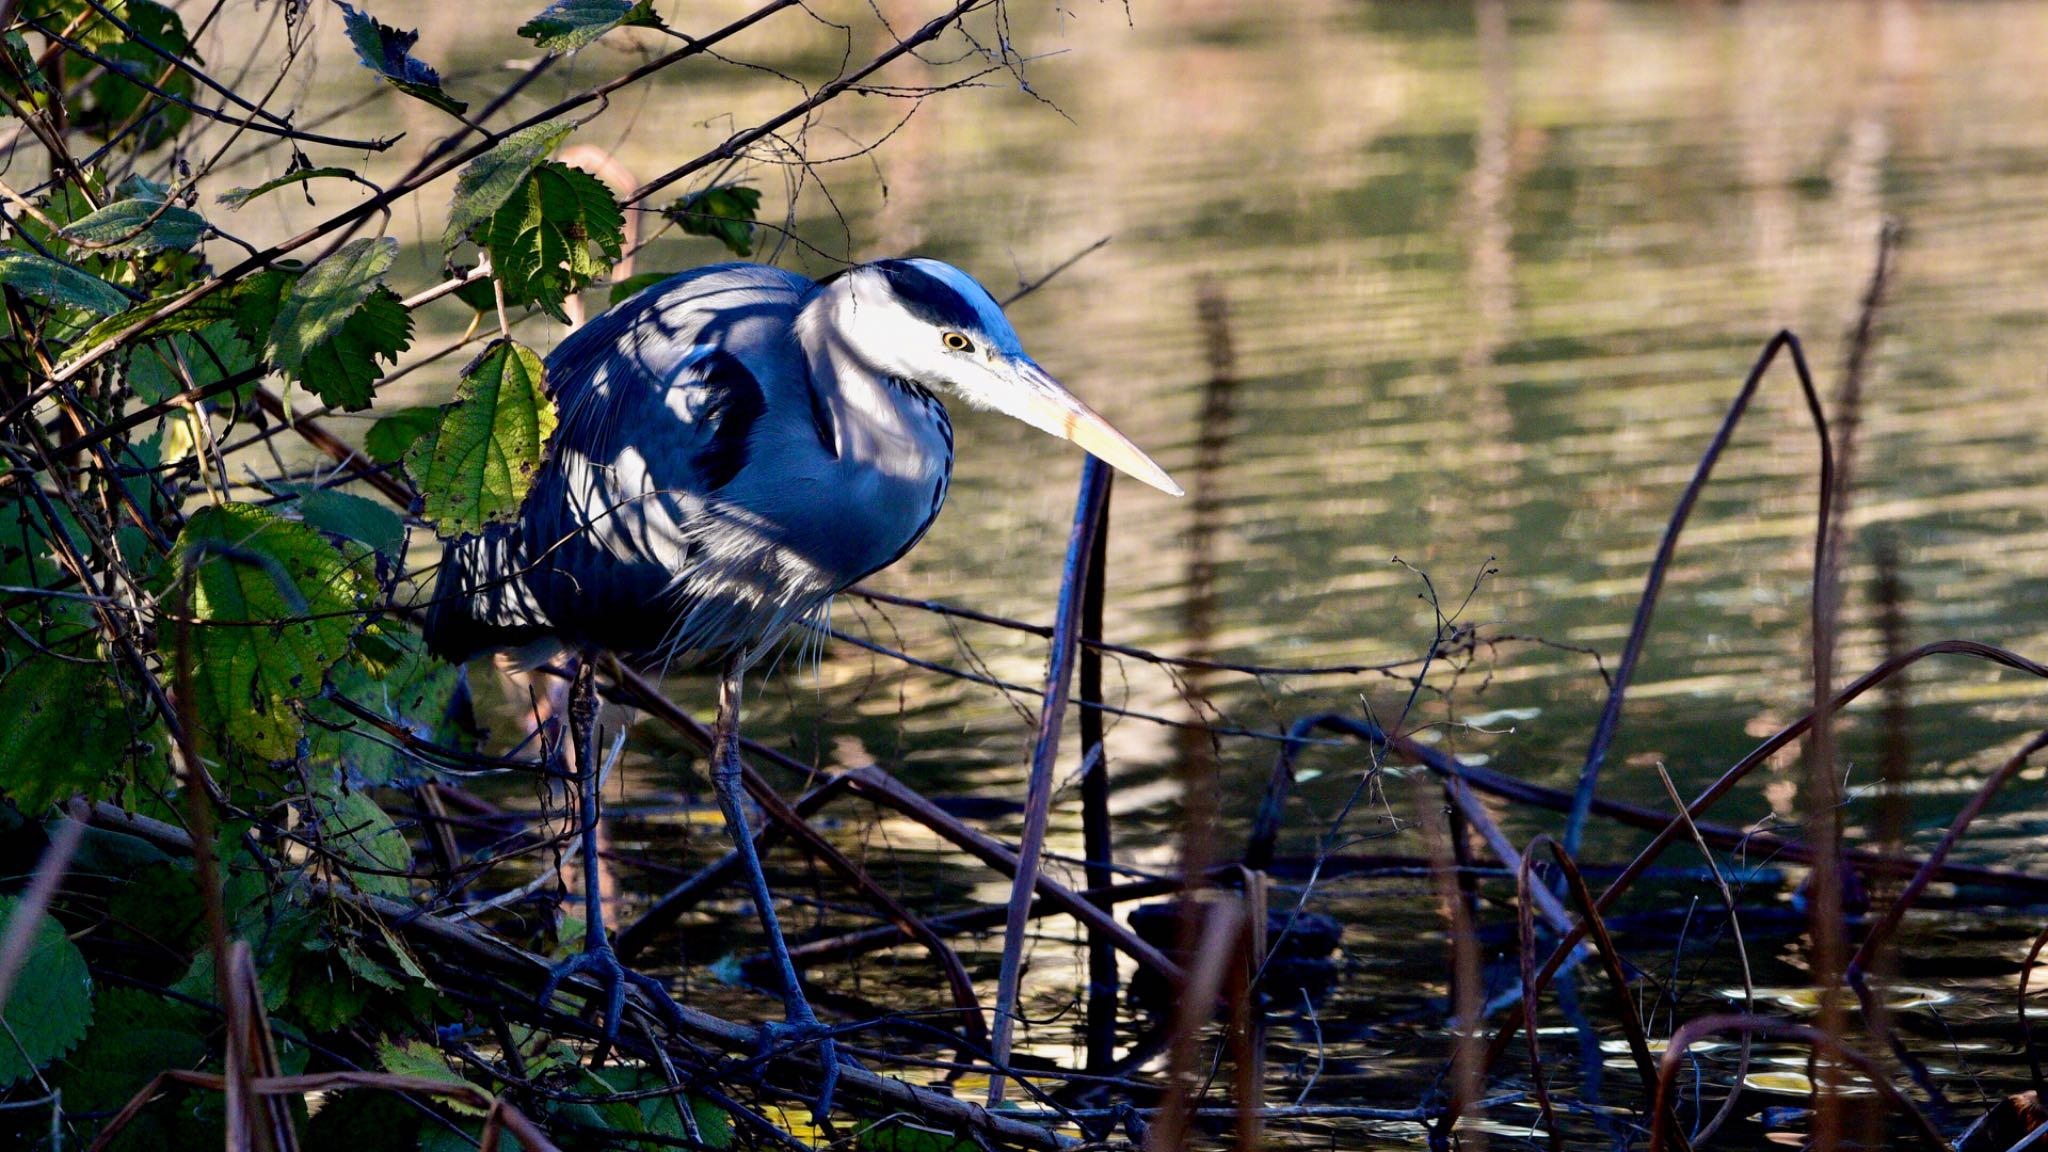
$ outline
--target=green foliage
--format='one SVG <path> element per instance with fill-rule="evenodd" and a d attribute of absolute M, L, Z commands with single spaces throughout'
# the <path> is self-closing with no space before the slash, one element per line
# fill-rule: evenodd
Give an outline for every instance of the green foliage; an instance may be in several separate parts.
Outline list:
<path fill-rule="evenodd" d="M 313 798 L 314 807 L 319 811 L 322 845 L 349 868 L 349 879 L 364 892 L 403 900 L 410 892 L 406 876 L 411 866 L 411 848 L 390 817 L 365 792 L 352 790 L 335 796 Z"/>
<path fill-rule="evenodd" d="M 401 91 L 459 117 L 467 108 L 467 103 L 454 98 L 443 90 L 441 77 L 435 69 L 410 54 L 418 38 L 417 31 L 404 31 L 385 25 L 341 0 L 336 0 L 343 13 L 346 32 L 362 63 Z"/>
<path fill-rule="evenodd" d="M 127 381 L 144 403 L 158 403 L 191 388 L 204 388 L 256 367 L 256 356 L 229 321 L 222 318 L 195 332 L 173 332 L 139 345 L 130 356 Z"/>
<path fill-rule="evenodd" d="M 154 746 L 131 740 L 132 722 L 109 665 L 53 655 L 32 655 L 16 664 L 0 682 L 0 746 L 0 791 L 24 813 L 37 813 L 77 793 L 96 800 L 106 798 L 132 765 L 139 762 L 163 763 Z"/>
<path fill-rule="evenodd" d="M 95 136 L 131 151 L 148 151 L 167 143 L 190 122 L 193 113 L 178 101 L 190 101 L 197 94 L 196 82 L 190 73 L 165 60 L 165 56 L 196 62 L 200 60 L 177 12 L 153 0 L 127 0 L 121 5 L 100 5 L 122 15 L 133 31 L 133 36 L 107 21 L 98 25 L 111 35 L 97 51 L 106 66 L 94 76 L 76 112 L 77 124 Z"/>
<path fill-rule="evenodd" d="M 750 255 L 761 195 L 759 190 L 743 185 L 720 185 L 703 189 L 683 197 L 663 210 L 663 215 L 678 224 L 685 233 L 716 238 L 736 255 L 743 257 Z"/>
<path fill-rule="evenodd" d="M 81 249 L 109 254 L 136 253 L 187 249 L 198 243 L 207 228 L 204 218 L 189 209 L 152 197 L 137 196 L 115 202 L 64 227 L 58 234 Z"/>
<path fill-rule="evenodd" d="M 203 507 L 189 519 L 177 549 L 189 572 L 191 623 L 184 628 L 165 622 L 171 666 L 188 665 L 203 726 L 254 755 L 273 760 L 291 757 L 303 730 L 300 706 L 319 692 L 328 669 L 344 655 L 369 603 L 370 585 L 362 572 L 311 528 L 247 504 Z"/>
<path fill-rule="evenodd" d="M 416 1105 L 394 1094 L 368 1091 L 351 1091 L 332 1094 L 307 1125 L 302 1144 L 303 1152 L 418 1152 L 424 1118 Z"/>
<path fill-rule="evenodd" d="M 379 364 L 395 364 L 399 355 L 411 345 L 412 318 L 394 291 L 379 285 L 333 335 L 309 348 L 292 376 L 326 402 L 352 411 L 370 406 L 375 385 L 384 372 Z"/>
<path fill-rule="evenodd" d="M 536 304 L 560 321 L 568 322 L 561 302 L 607 270 L 622 254 L 624 214 L 604 184 L 586 172 L 550 161 L 531 171 L 516 193 L 497 209 L 478 237 L 491 255 L 494 272 L 503 286 L 508 305 Z"/>
<path fill-rule="evenodd" d="M 387 558 L 396 559 L 404 545 L 405 531 L 402 519 L 388 506 L 360 496 L 332 489 L 313 489 L 303 493 L 297 502 L 302 520 L 329 535 L 359 542 Z"/>
<path fill-rule="evenodd" d="M 412 319 L 397 295 L 381 283 L 396 255 L 395 241 L 366 239 L 353 241 L 311 270 L 270 269 L 246 279 L 235 291 L 232 303 L 235 328 L 247 339 L 261 344 L 278 368 L 329 403 L 353 410 L 369 406 L 384 363 L 392 363 L 411 344 Z"/>
<path fill-rule="evenodd" d="M 393 1074 L 420 1078 L 452 1085 L 476 1087 L 452 1070 L 440 1051 L 424 1041 L 415 1039 L 403 1041 L 386 1041 L 378 1046 L 377 1059 L 384 1070 Z M 482 1115 L 487 1109 L 472 1100 L 457 1095 L 435 1098 L 451 1110 L 468 1115 Z"/>
<path fill-rule="evenodd" d="M 119 312 L 128 304 L 127 298 L 112 285 L 85 271 L 33 253 L 10 249 L 0 249 L 0 282 L 31 298 L 40 298 L 103 315 Z"/>
<path fill-rule="evenodd" d="M 424 496 L 424 513 L 445 538 L 477 530 L 487 523 L 505 521 L 515 516 L 540 465 L 557 420 L 553 403 L 545 391 L 542 362 L 535 353 L 514 341 L 497 339 L 465 369 L 453 403 L 444 410 L 432 436 L 420 439 L 407 456 L 406 465 Z"/>
<path fill-rule="evenodd" d="M 689 1094 L 675 1093 L 638 1099 L 556 1105 L 550 1114 L 622 1134 L 645 1134 L 677 1141 L 694 1136 L 710 1149 L 724 1149 L 733 1146 L 733 1127 L 730 1115 L 715 1103 Z M 592 1095 L 611 1093 L 626 1095 L 661 1091 L 672 1088 L 654 1069 L 615 1065 L 582 1071 L 586 1084 L 581 1090 Z M 653 1150 L 672 1144 L 623 1140 L 625 1147 Z M 687 1122 L 682 1114 L 686 1108 L 691 1116 Z M 689 1131 L 693 1122 L 697 1132 Z"/>
<path fill-rule="evenodd" d="M 310 729 L 312 762 L 340 768 L 354 784 L 369 786 L 406 785 L 433 776 L 431 765 L 405 750 L 393 736 L 362 719 L 355 710 L 366 710 L 420 739 L 442 747 L 467 751 L 474 741 L 456 722 L 462 669 L 430 656 L 417 632 L 374 625 L 358 640 L 356 653 L 331 673 L 329 696 L 310 706 L 319 723 Z M 336 697 L 354 706 L 345 708 Z"/>
<path fill-rule="evenodd" d="M 336 336 L 349 316 L 366 302 L 398 256 L 398 241 L 387 237 L 354 239 L 301 275 L 278 306 L 265 352 L 282 371 L 297 371 L 310 349 Z"/>
<path fill-rule="evenodd" d="M 860 1152 L 975 1152 L 981 1146 L 971 1138 L 947 1131 L 916 1125 L 900 1119 L 891 1119 L 878 1124 L 864 1126 L 856 1133 L 855 1148 Z"/>
<path fill-rule="evenodd" d="M 338 167 L 301 167 L 251 188 L 234 188 L 218 196 L 217 201 L 235 212 L 255 199 L 282 188 L 304 184 L 314 180 L 331 178 L 358 179 L 352 170 Z"/>
<path fill-rule="evenodd" d="M 651 0 L 558 0 L 518 29 L 518 34 L 532 40 L 542 49 L 552 52 L 570 52 L 594 42 L 611 29 L 622 26 L 663 27 L 660 17 L 653 12 Z"/>
<path fill-rule="evenodd" d="M 63 1091 L 67 1112 L 111 1112 L 119 1109 L 157 1073 L 169 1069 L 199 1068 L 208 1053 L 205 1035 L 209 1024 L 197 1009 L 139 989 L 116 986 L 102 989 L 94 1001 L 91 1027 L 82 1044 L 59 1064 L 51 1080 Z"/>
<path fill-rule="evenodd" d="M 521 188 L 529 174 L 576 128 L 573 122 L 556 120 L 539 123 L 511 134 L 471 162 L 459 174 L 443 238 L 444 247 L 453 249 L 475 227 L 485 222 Z"/>
<path fill-rule="evenodd" d="M 29 947 L 0 1016 L 7 1026 L 8 1042 L 0 1042 L 0 1085 L 12 1084 L 73 1049 L 84 1037 L 93 1018 L 92 990 L 85 959 L 54 918 L 45 912 L 38 915 Z M 18 897 L 0 898 L 0 925 L 9 925 L 22 908 Z"/>
<path fill-rule="evenodd" d="M 433 431 L 439 420 L 440 409 L 436 407 L 416 407 L 394 411 L 380 418 L 365 436 L 365 450 L 373 461 L 386 465 L 399 463 L 419 440 Z"/>

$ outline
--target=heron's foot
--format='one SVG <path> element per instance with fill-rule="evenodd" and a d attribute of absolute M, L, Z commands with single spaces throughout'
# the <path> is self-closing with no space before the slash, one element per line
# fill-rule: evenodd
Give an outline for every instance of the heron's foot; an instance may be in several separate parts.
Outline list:
<path fill-rule="evenodd" d="M 552 967 L 540 993 L 539 1002 L 544 1006 L 550 1004 L 560 986 L 571 976 L 582 975 L 596 984 L 598 995 L 585 994 L 586 1005 L 601 1009 L 603 1038 L 593 1063 L 602 1063 L 615 1043 L 623 1014 L 627 986 L 639 989 L 663 1024 L 675 1029 L 682 1021 L 681 1009 L 660 981 L 625 967 L 608 943 L 603 943 Z"/>
<path fill-rule="evenodd" d="M 807 1004 L 800 1000 L 784 1022 L 763 1023 L 757 1034 L 757 1048 L 765 1054 L 791 1052 L 815 1046 L 820 1068 L 820 1081 L 810 1103 L 814 1123 L 824 1125 L 829 1118 L 839 1075 L 839 1063 L 844 1058 L 838 1053 L 832 1029 L 818 1020 Z"/>

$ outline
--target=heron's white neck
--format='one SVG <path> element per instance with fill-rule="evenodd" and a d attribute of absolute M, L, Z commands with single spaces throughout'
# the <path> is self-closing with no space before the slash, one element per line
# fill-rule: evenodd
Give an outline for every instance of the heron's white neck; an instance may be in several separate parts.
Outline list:
<path fill-rule="evenodd" d="M 856 271 L 825 285 L 803 307 L 794 326 L 810 372 L 812 386 L 831 418 L 838 456 L 849 463 L 856 462 L 905 479 L 925 481 L 949 466 L 950 440 L 931 408 L 935 404 L 913 388 L 891 381 L 892 372 L 875 350 L 862 347 L 860 305 L 852 285 Z"/>

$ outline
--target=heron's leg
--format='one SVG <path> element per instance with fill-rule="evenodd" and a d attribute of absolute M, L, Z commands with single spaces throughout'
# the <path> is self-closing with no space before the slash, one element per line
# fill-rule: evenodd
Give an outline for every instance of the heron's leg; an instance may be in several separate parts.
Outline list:
<path fill-rule="evenodd" d="M 595 661 L 586 654 L 577 660 L 567 702 L 575 764 L 576 809 L 584 887 L 586 934 L 583 952 L 551 969 L 539 1000 L 548 1004 L 561 983 L 572 974 L 584 974 L 593 977 L 603 995 L 603 1040 L 596 1058 L 601 1062 L 617 1036 L 627 984 L 640 988 L 672 1026 L 680 1021 L 680 1011 L 661 982 L 625 968 L 612 950 L 604 927 L 598 840 L 601 809 L 601 765 L 596 723 L 599 707 L 595 681 Z"/>
<path fill-rule="evenodd" d="M 821 1123 L 828 1116 L 838 1076 L 838 1056 L 829 1029 L 822 1025 L 809 1005 L 787 947 L 754 843 L 741 797 L 744 788 L 739 753 L 738 723 L 741 699 L 742 667 L 737 658 L 727 660 L 721 680 L 718 711 L 713 730 L 712 779 L 730 836 L 746 870 L 750 890 L 783 983 L 786 1023 L 781 1030 L 792 1041 L 815 1039 L 823 1075 L 812 1111 Z M 770 1042 L 782 1039 L 772 1027 L 768 1032 Z"/>

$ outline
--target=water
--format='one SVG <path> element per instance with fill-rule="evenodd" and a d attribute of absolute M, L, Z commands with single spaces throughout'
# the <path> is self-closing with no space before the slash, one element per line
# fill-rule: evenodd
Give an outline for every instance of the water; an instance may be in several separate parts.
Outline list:
<path fill-rule="evenodd" d="M 1870 587 L 1881 541 L 1896 549 L 1911 640 L 1964 635 L 2038 656 L 2048 648 L 2048 492 L 2038 454 L 2048 305 L 2048 9 L 2021 3 L 1299 3 L 1011 5 L 1036 102 L 1004 71 L 919 104 L 881 93 L 836 103 L 804 137 L 813 157 L 848 156 L 806 175 L 756 158 L 737 167 L 795 227 L 781 261 L 819 272 L 835 257 L 921 252 L 958 262 L 1001 293 L 1110 238 L 1011 311 L 1029 348 L 1198 493 L 1181 503 L 1125 483 L 1114 500 L 1107 634 L 1127 645 L 1267 665 L 1369 664 L 1420 655 L 1437 629 L 1424 572 L 1448 613 L 1500 640 L 1434 677 L 1407 718 L 1446 747 L 1548 786 L 1570 788 L 1603 694 L 1591 657 L 1524 638 L 1598 651 L 1612 668 L 1663 523 L 1751 361 L 1778 327 L 1798 331 L 1831 399 L 1885 218 L 1908 229 L 1865 389 L 1839 667 L 1853 675 L 1880 658 Z M 1606 795 L 1662 806 L 1655 764 L 1695 788 L 1799 713 L 1810 696 L 1806 610 L 1817 459 L 1801 401 L 1782 367 L 1767 382 L 1686 532 L 1603 784 Z M 877 761 L 931 794 L 1019 799 L 1036 699 L 945 678 L 836 643 L 816 670 L 785 667 L 756 686 L 748 732 L 826 771 Z M 1347 923 L 1341 979 L 1321 1006 L 1275 1024 L 1272 1095 L 1293 1100 L 1324 1044 L 1307 1102 L 1413 1105 L 1443 1065 L 1445 933 L 1428 883 L 1380 878 L 1326 883 L 1310 903 Z M 1079 463 L 1076 453 L 999 418 L 957 411 L 961 456 L 948 511 L 918 550 L 871 586 L 1037 622 L 1049 620 Z M 2020 1078 L 2009 1001 L 2031 922 L 1962 908 L 1912 923 L 1901 974 L 1953 998 L 1904 1011 L 1906 1029 L 1968 1115 Z M 1913 673 L 1911 822 L 1922 840 L 2048 712 L 2034 682 L 1947 659 Z M 803 95 L 775 74 L 704 62 L 627 93 L 583 134 L 643 180 Z M 1128 658 L 1107 671 L 1109 702 L 1138 714 L 1270 733 L 1318 709 L 1401 715 L 1408 687 L 1382 675 L 1180 677 Z M 1187 742 L 1171 727 L 1130 715 L 1110 727 L 1120 864 L 1162 870 L 1175 860 Z M 844 803 L 829 811 L 833 837 L 920 908 L 1002 900 L 1008 887 L 907 822 Z M 1042 674 L 1043 646 L 1031 636 L 848 599 L 836 621 L 854 635 L 1027 686 Z M 644 728 L 626 763 L 628 798 L 670 813 L 623 823 L 628 846 L 699 861 L 720 847 L 714 821 L 674 814 L 677 798 L 705 799 L 686 755 Z M 1034 944 L 1024 1050 L 1076 1063 L 1083 956 L 1062 921 Z M 1308 753 L 1282 852 L 1310 852 L 1359 781 L 1364 754 L 1341 745 Z M 840 33 L 791 10 L 731 44 L 730 55 L 818 81 L 848 47 Z M 473 20 L 474 4 L 424 14 L 423 50 L 461 71 L 521 55 L 506 20 Z M 1214 742 L 1223 805 L 1213 836 L 1225 851 L 1239 843 L 1275 747 L 1254 735 Z M 1961 847 L 1961 860 L 2018 867 L 2042 863 L 2042 819 L 2025 805 L 2033 771 Z M 909 948 L 824 981 L 874 1003 L 938 1007 L 931 969 Z M 1727 1008 L 1734 962 L 1701 921 L 1688 934 L 1676 1019 Z M 1801 820 L 1797 760 L 1783 758 L 1719 806 L 1724 823 Z M 1871 835 L 1875 701 L 1843 717 L 1850 835 Z M 1352 850 L 1423 855 L 1405 787 L 1351 817 Z M 662 947 L 705 962 L 749 929 L 743 904 L 724 903 Z M 1795 929 L 1762 924 L 1750 943 L 1762 985 L 1803 983 Z M 780 884 L 843 925 L 852 896 L 784 856 Z M 535 85 L 524 110 L 631 62 L 606 46 Z M 648 247 L 639 271 L 713 260 L 707 242 L 667 236 Z M 1711 888 L 1673 880 L 1633 910 L 1713 905 Z M 1315 1138 L 1418 1140 L 1415 1127 L 1333 1122 Z M 1074 858 L 1081 836 L 1071 787 L 1054 817 L 1052 851 Z M 300 210 L 280 195 L 241 214 L 254 239 Z M 882 47 L 866 5 L 844 5 L 856 59 Z M 455 360 L 411 378 L 400 403 L 445 396 Z M 692 992 L 749 1013 L 771 1008 L 683 969 Z M 1550 814 L 1494 806 L 1517 841 L 1558 825 Z M 1640 839 L 1603 826 L 1590 836 L 1592 859 L 1620 860 Z M 1667 924 L 1637 939 L 1646 968 L 1671 968 Z M 988 937 L 965 952 L 986 997 L 1000 942 Z M 960 77 L 957 64 L 890 74 L 902 86 Z M 464 321 L 453 302 L 427 322 L 433 348 Z M 1604 1101 L 1630 1101 L 1626 1064 L 1605 1074 Z M 711 28 L 738 5 L 702 5 L 686 23 Z M 928 14 L 900 1 L 881 8 L 903 28 Z M 674 691 L 703 713 L 708 687 L 681 680 Z M 1596 1019 L 1611 1019 L 1590 977 L 1581 991 Z M 1491 932 L 1513 919 L 1498 901 L 1482 917 Z M 422 140 L 432 114 L 403 111 Z"/>

